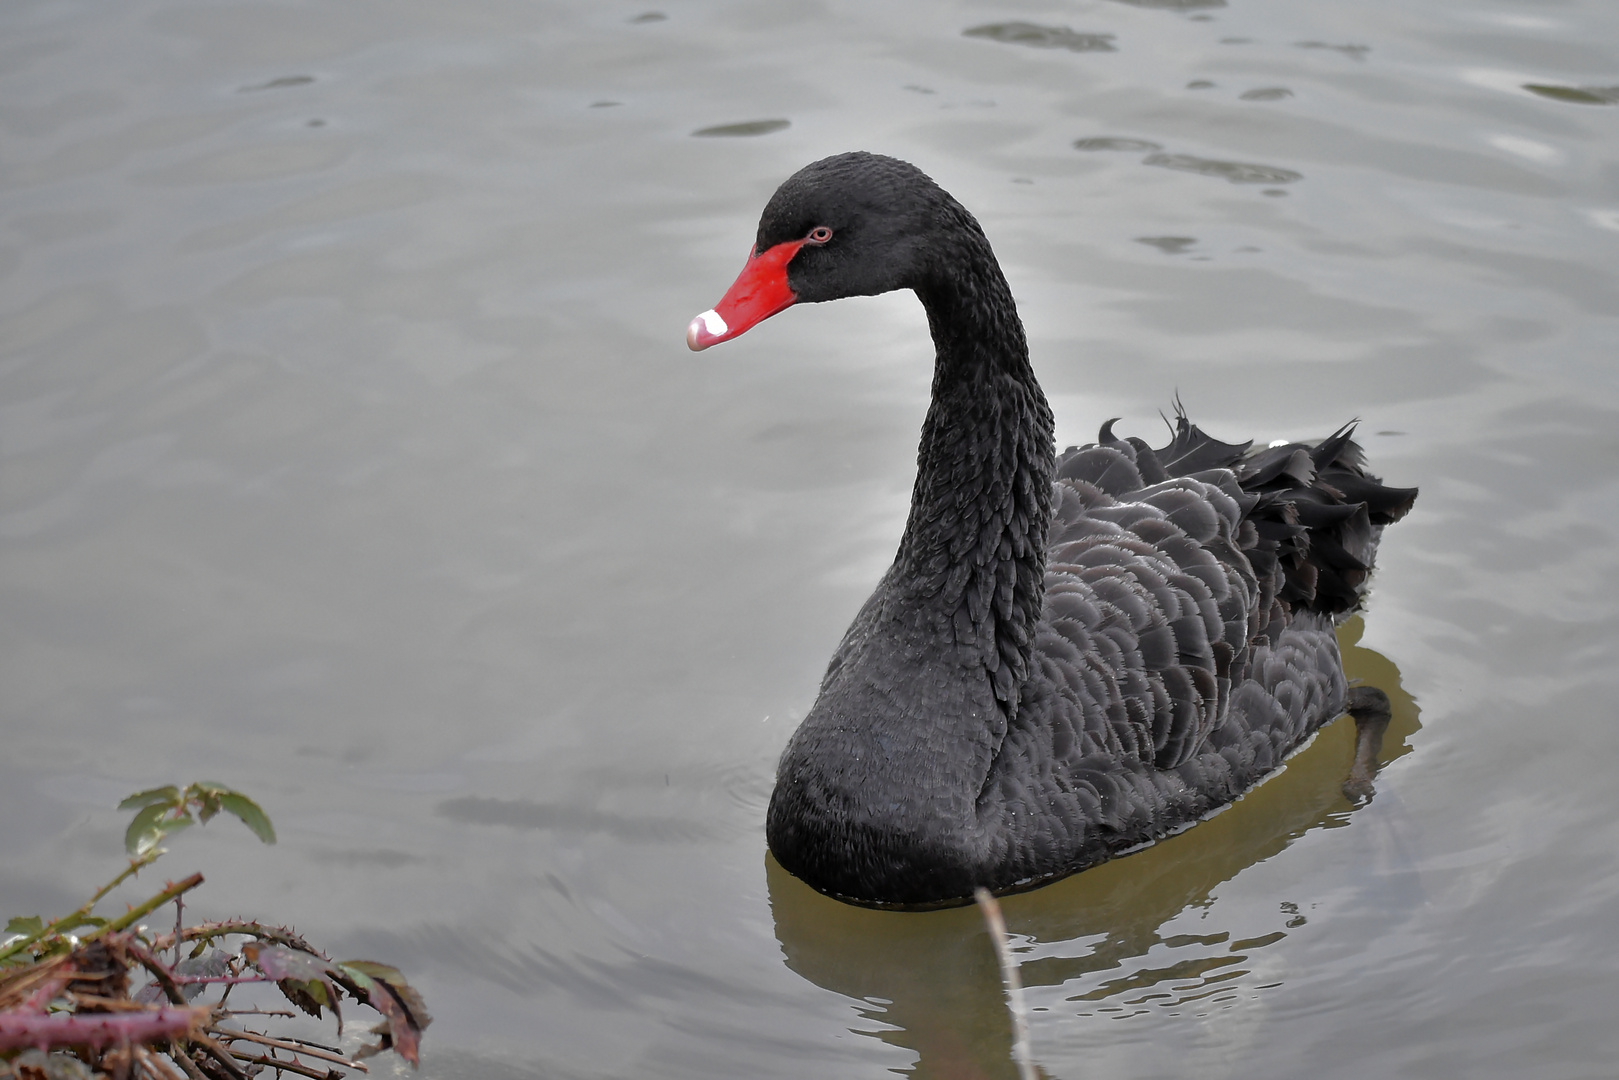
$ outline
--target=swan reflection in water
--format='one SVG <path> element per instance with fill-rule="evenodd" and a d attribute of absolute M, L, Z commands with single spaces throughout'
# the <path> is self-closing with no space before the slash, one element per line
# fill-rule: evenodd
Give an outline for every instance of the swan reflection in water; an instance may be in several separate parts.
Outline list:
<path fill-rule="evenodd" d="M 1285 769 L 1207 821 L 1153 846 L 1028 893 L 1001 899 L 1009 931 L 1033 946 L 1036 956 L 1019 967 L 1025 987 L 1051 987 L 1084 980 L 1089 987 L 1065 1000 L 1073 1015 L 1119 1015 L 1156 1007 L 1196 1011 L 1217 1009 L 1222 995 L 1248 973 L 1245 962 L 1255 949 L 1276 947 L 1304 917 L 1278 897 L 1277 933 L 1245 941 L 1228 941 L 1225 934 L 1164 936 L 1164 926 L 1190 907 L 1207 906 L 1215 889 L 1250 866 L 1272 857 L 1310 830 L 1346 826 L 1355 808 L 1341 790 L 1356 745 L 1354 721 L 1344 717 L 1322 728 L 1314 742 L 1289 760 Z M 777 936 L 790 969 L 822 987 L 862 1002 L 871 1028 L 857 1031 L 918 1053 L 912 1076 L 1015 1078 L 1001 978 L 979 912 L 970 907 L 927 912 L 893 912 L 854 907 L 821 895 L 786 873 L 767 855 L 767 881 Z M 1379 767 L 1409 752 L 1409 737 L 1419 729 L 1417 704 L 1403 689 L 1397 667 L 1383 655 L 1358 645 L 1364 624 L 1357 615 L 1337 632 L 1347 676 L 1388 692 L 1394 713 L 1378 754 Z M 1184 949 L 1189 959 L 1162 965 L 1141 962 L 1157 945 Z M 1039 1060 L 1040 1013 L 1032 1023 L 1035 1058 Z M 1084 978 L 1099 971 L 1116 973 L 1098 983 Z"/>

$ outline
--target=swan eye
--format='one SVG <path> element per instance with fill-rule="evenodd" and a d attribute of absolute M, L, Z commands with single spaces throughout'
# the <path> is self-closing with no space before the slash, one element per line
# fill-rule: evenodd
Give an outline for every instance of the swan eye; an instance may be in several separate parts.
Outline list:
<path fill-rule="evenodd" d="M 817 245 L 823 245 L 831 240 L 833 233 L 832 229 L 825 226 L 817 226 L 809 232 L 806 238 L 806 243 Z"/>

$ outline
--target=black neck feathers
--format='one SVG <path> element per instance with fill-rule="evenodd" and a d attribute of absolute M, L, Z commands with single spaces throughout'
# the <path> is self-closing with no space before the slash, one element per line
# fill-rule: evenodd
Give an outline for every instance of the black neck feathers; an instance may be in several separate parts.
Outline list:
<path fill-rule="evenodd" d="M 931 247 L 938 256 L 915 288 L 925 307 L 937 354 L 931 406 L 922 430 L 912 507 L 896 565 L 905 596 L 940 641 L 953 642 L 962 663 L 983 668 L 1009 718 L 1017 713 L 1018 691 L 1027 674 L 1032 632 L 1041 608 L 1053 465 L 1052 414 L 1030 366 L 1026 341 L 1009 288 L 977 223 L 957 205 L 948 229 Z"/>

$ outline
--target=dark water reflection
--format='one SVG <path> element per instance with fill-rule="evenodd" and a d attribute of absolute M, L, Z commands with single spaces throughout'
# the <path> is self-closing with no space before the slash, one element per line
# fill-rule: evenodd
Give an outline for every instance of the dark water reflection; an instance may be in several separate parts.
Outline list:
<path fill-rule="evenodd" d="M 983 38 L 1004 43 L 1044 49 L 1061 49 L 1073 52 L 1115 52 L 1114 35 L 1077 32 L 1067 26 L 1047 26 L 1025 22 L 1009 22 L 975 26 L 963 31 L 963 36 Z"/>
<path fill-rule="evenodd" d="M 1245 869 L 1273 857 L 1310 830 L 1346 826 L 1354 809 L 1339 791 L 1353 752 L 1353 724 L 1343 719 L 1326 728 L 1277 775 L 1214 817 L 1151 847 L 1027 894 L 1002 899 L 1024 986 L 1045 1005 L 1033 1015 L 1037 1040 L 1053 1013 L 1114 1020 L 1153 1010 L 1201 1017 L 1228 1007 L 1241 997 L 1286 992 L 1280 982 L 1254 986 L 1252 956 L 1309 922 L 1296 903 L 1281 900 L 1273 916 L 1275 930 L 1234 940 L 1231 932 L 1165 933 L 1180 915 L 1209 907 L 1215 890 Z M 917 1052 L 914 1076 L 1016 1078 L 1000 976 L 980 914 L 973 907 L 918 914 L 853 909 L 816 893 L 766 859 L 766 870 L 776 934 L 791 969 L 829 990 L 866 1003 L 873 1036 Z M 1357 617 L 1339 631 L 1349 677 L 1386 690 L 1394 713 L 1378 759 L 1382 766 L 1408 753 L 1420 713 L 1389 658 L 1357 644 L 1364 626 Z"/>
<path fill-rule="evenodd" d="M 1300 173 L 1272 166 L 1207 159 L 1185 154 L 1154 153 L 1141 160 L 1143 164 L 1220 178 L 1234 184 L 1285 184 L 1304 179 Z"/>
<path fill-rule="evenodd" d="M 765 135 L 786 129 L 790 126 L 790 121 L 783 119 L 766 119 L 711 126 L 696 130 L 692 134 L 699 137 L 747 137 Z"/>

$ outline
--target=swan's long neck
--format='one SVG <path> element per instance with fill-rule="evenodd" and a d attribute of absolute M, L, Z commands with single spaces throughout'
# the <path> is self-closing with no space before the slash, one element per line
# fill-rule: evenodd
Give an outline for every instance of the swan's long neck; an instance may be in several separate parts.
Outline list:
<path fill-rule="evenodd" d="M 897 560 L 901 588 L 939 641 L 954 641 L 963 663 L 984 669 L 1009 717 L 1016 714 L 1019 689 L 1027 673 L 1034 626 L 1041 609 L 1053 466 L 1053 425 L 1050 409 L 1030 367 L 1026 341 L 1011 293 L 986 240 L 970 217 L 952 234 L 946 257 L 916 290 L 926 309 L 937 353 L 931 405 L 922 430 L 911 511 Z"/>

